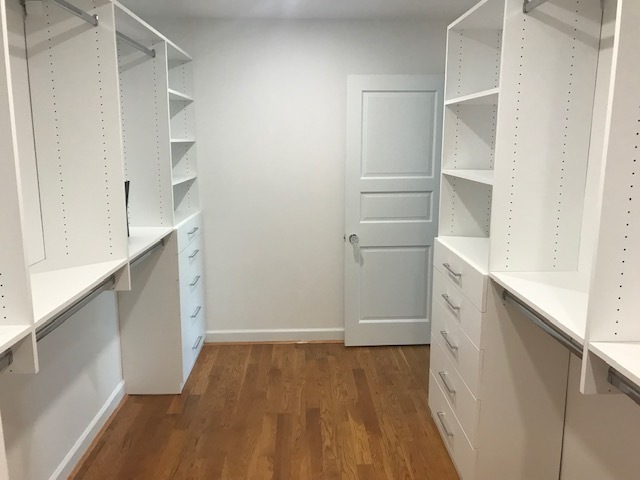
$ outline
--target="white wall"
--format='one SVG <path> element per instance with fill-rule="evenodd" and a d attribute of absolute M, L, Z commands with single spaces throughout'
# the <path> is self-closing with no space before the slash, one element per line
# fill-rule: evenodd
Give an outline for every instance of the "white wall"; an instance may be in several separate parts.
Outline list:
<path fill-rule="evenodd" d="M 419 74 L 444 72 L 446 24 L 402 21 L 241 21 L 221 20 L 170 22 L 151 18 L 152 23 L 194 55 L 197 138 L 201 194 L 205 218 L 209 341 L 343 338 L 343 204 L 346 115 L 346 80 L 348 74 Z"/>
<path fill-rule="evenodd" d="M 124 393 L 121 370 L 116 298 L 114 293 L 105 293 L 98 297 L 39 343 L 40 372 L 36 375 L 0 375 L 0 403 L 10 475 L 11 479 L 40 480 L 52 478 L 66 478 Z"/>

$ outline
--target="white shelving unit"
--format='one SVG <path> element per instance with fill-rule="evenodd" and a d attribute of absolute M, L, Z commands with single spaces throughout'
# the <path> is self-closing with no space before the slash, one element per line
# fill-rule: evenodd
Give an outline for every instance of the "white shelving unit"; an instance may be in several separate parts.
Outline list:
<path fill-rule="evenodd" d="M 557 478 L 560 468 L 564 418 L 556 406 L 564 404 L 569 363 L 565 348 L 554 340 L 559 338 L 575 349 L 585 341 L 594 237 L 598 231 L 588 217 L 596 206 L 601 155 L 589 140 L 598 127 L 592 123 L 600 41 L 602 11 L 598 0 L 577 2 L 568 0 L 544 1 L 532 14 L 524 14 L 522 0 L 483 0 L 448 28 L 446 81 L 439 233 L 434 263 L 439 281 L 434 283 L 434 337 L 441 348 L 432 348 L 432 364 L 445 366 L 447 382 L 441 382 L 442 373 L 432 370 L 430 390 L 432 412 L 462 478 L 480 480 L 496 478 Z M 531 451 L 537 451 L 536 466 L 518 463 Z M 464 433 L 466 442 L 451 438 L 447 432 Z M 477 413 L 470 417 L 467 405 L 477 405 Z M 546 332 L 531 323 L 532 318 L 545 326 Z M 594 200 L 585 208 L 585 196 Z M 449 394 L 451 383 L 457 394 Z"/>

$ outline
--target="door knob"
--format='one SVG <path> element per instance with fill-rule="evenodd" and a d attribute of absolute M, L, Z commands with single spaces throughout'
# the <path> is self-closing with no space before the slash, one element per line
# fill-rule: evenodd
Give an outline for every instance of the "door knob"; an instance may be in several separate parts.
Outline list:
<path fill-rule="evenodd" d="M 355 234 L 351 234 L 349 237 L 349 242 L 353 245 L 355 246 L 359 244 L 359 239 L 357 235 Z"/>

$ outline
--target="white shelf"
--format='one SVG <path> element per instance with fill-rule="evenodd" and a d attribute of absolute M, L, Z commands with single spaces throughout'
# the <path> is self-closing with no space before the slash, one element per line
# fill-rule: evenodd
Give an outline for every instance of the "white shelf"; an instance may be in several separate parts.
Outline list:
<path fill-rule="evenodd" d="M 82 298 L 94 288 L 126 264 L 127 259 L 105 262 L 76 267 L 31 274 L 31 279 L 35 326 L 38 327 Z"/>
<path fill-rule="evenodd" d="M 586 324 L 589 281 L 589 274 L 577 272 L 535 272 L 501 273 L 491 272 L 491 278 L 536 312 L 546 319 L 564 333 L 580 343 L 584 343 Z"/>
<path fill-rule="evenodd" d="M 195 143 L 195 138 L 173 138 L 170 140 L 172 144 L 189 143 Z"/>
<path fill-rule="evenodd" d="M 445 101 L 445 106 L 456 105 L 497 105 L 499 94 L 499 88 L 492 88 L 490 89 L 458 97 Z"/>
<path fill-rule="evenodd" d="M 191 102 L 193 102 L 193 98 L 190 96 L 176 90 L 170 88 L 168 89 L 169 99 L 170 101 Z"/>
<path fill-rule="evenodd" d="M 637 385 L 640 385 L 640 342 L 592 342 L 588 345 L 590 350 L 605 361 L 608 365 L 612 367 Z"/>
<path fill-rule="evenodd" d="M 155 244 L 165 237 L 173 231 L 173 227 L 131 227 L 128 242 L 129 261 L 134 260 L 147 249 Z"/>
<path fill-rule="evenodd" d="M 31 332 L 32 325 L 0 325 L 0 354 L 13 346 L 25 337 Z"/>
<path fill-rule="evenodd" d="M 174 43 L 170 39 L 165 39 L 167 46 L 167 58 L 169 62 L 169 68 L 172 68 L 173 66 L 180 65 L 192 61 L 192 57 L 181 48 Z"/>
<path fill-rule="evenodd" d="M 494 177 L 494 170 L 478 170 L 456 169 L 443 169 L 442 172 L 445 175 L 458 178 L 475 182 L 487 185 L 493 185 Z"/>
<path fill-rule="evenodd" d="M 194 181 L 197 177 L 197 175 L 188 175 L 186 176 L 174 177 L 172 182 L 174 187 L 182 184 Z"/>
<path fill-rule="evenodd" d="M 484 275 L 488 275 L 489 265 L 489 238 L 479 237 L 440 236 L 437 239 L 445 246 Z"/>
<path fill-rule="evenodd" d="M 455 21 L 449 25 L 448 29 L 459 31 L 463 30 L 484 29 L 497 30 L 502 29 L 502 22 L 504 3 L 498 0 L 482 0 Z"/>

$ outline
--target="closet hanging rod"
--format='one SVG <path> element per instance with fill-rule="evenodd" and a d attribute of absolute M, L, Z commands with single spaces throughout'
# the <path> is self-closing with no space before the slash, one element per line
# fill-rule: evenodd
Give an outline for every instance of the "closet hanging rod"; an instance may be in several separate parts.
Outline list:
<path fill-rule="evenodd" d="M 99 21 L 97 15 L 92 15 L 88 13 L 73 5 L 65 0 L 51 0 L 52 2 L 95 27 L 98 26 Z"/>
<path fill-rule="evenodd" d="M 164 246 L 165 244 L 165 240 L 164 238 L 150 247 L 138 256 L 132 261 L 130 263 L 130 268 L 131 268 L 151 255 L 155 250 Z"/>
<path fill-rule="evenodd" d="M 523 11 L 525 14 L 530 12 L 547 1 L 549 0 L 524 0 L 523 7 Z"/>
<path fill-rule="evenodd" d="M 13 362 L 13 352 L 11 348 L 10 348 L 3 352 L 0 356 L 0 371 L 1 371 L 10 366 Z"/>
<path fill-rule="evenodd" d="M 155 49 L 150 49 L 148 48 L 124 34 L 120 32 L 116 31 L 116 37 L 121 40 L 149 56 L 153 58 L 157 57 Z"/>
<path fill-rule="evenodd" d="M 115 284 L 115 276 L 112 275 L 91 290 L 83 297 L 52 318 L 36 330 L 36 341 L 40 341 L 64 323 L 69 318 L 80 310 L 100 294 L 106 290 L 110 290 Z"/>
<path fill-rule="evenodd" d="M 614 369 L 610 367 L 608 373 L 608 382 L 630 398 L 634 401 L 640 406 L 640 387 L 623 375 Z"/>
<path fill-rule="evenodd" d="M 540 315 L 509 292 L 504 289 L 502 297 L 505 302 L 517 310 L 530 320 L 535 325 L 549 335 L 574 354 L 582 359 L 583 351 L 583 346 L 578 342 L 560 330 L 555 326 L 549 323 L 549 321 Z"/>

